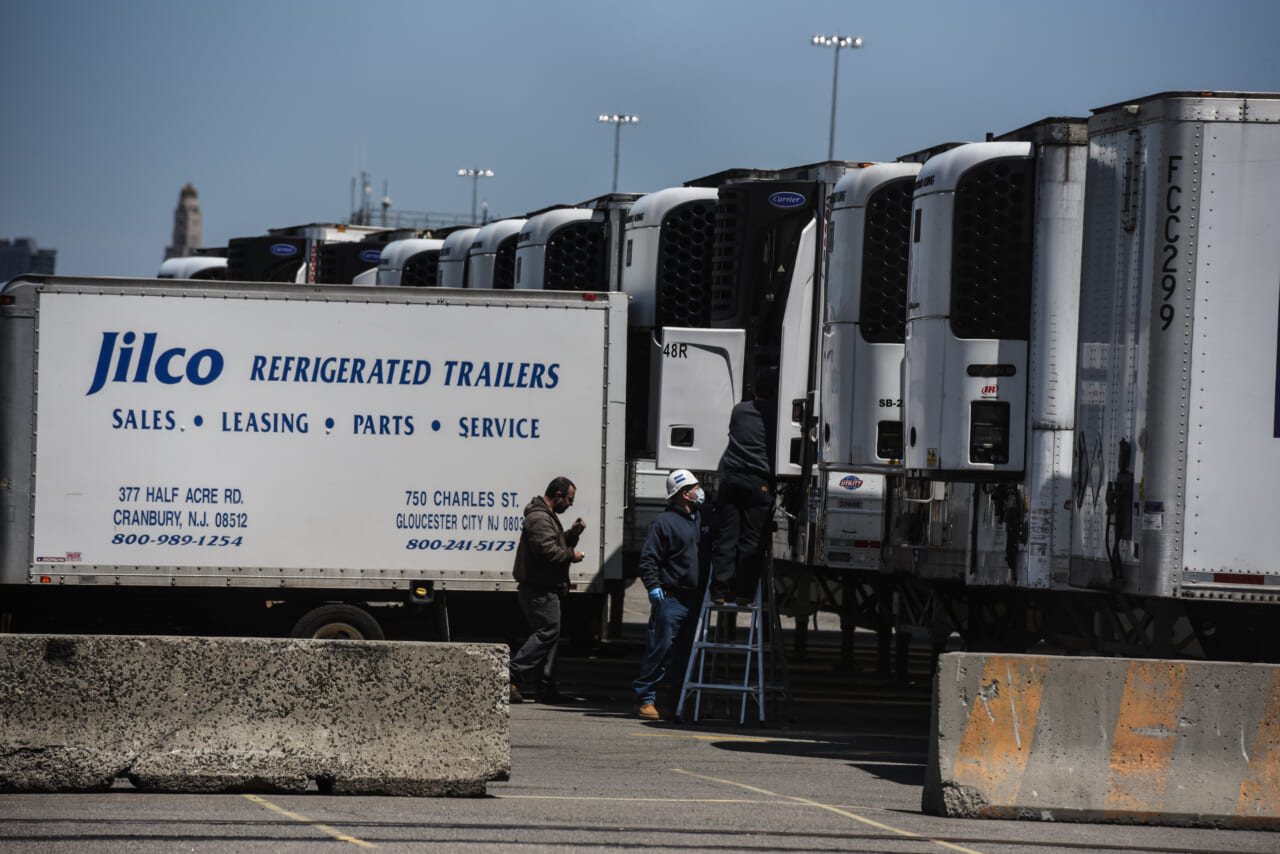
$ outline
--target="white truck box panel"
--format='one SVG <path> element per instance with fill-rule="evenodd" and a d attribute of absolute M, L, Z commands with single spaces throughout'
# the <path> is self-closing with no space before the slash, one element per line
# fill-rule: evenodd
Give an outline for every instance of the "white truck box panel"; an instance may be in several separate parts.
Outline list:
<path fill-rule="evenodd" d="M 426 579 L 507 583 L 524 507 L 555 475 L 569 475 L 578 486 L 575 509 L 588 522 L 573 580 L 588 584 L 614 556 L 621 530 L 621 457 L 621 402 L 608 400 L 608 382 L 621 382 L 621 365 L 609 365 L 610 336 L 625 332 L 625 306 L 568 295 L 484 301 L 471 297 L 391 298 L 381 289 L 332 289 L 300 299 L 243 291 L 52 288 L 41 294 L 38 312 L 36 451 L 31 574 L 71 577 L 155 576 L 285 585 L 322 577 L 337 585 Z"/>

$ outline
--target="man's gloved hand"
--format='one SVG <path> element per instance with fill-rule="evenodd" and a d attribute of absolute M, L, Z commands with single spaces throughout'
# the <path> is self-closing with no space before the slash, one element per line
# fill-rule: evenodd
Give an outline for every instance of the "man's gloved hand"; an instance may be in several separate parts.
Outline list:
<path fill-rule="evenodd" d="M 664 594 L 662 588 L 658 587 L 650 590 L 648 590 L 648 596 L 652 604 L 662 601 L 664 598 Z"/>

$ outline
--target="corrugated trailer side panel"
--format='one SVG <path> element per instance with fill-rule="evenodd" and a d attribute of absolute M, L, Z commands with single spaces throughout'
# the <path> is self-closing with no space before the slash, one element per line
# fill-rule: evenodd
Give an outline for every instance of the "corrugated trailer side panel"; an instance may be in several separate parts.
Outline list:
<path fill-rule="evenodd" d="M 1091 122 L 1081 305 L 1081 341 L 1073 483 L 1072 583 L 1078 586 L 1121 589 L 1149 596 L 1190 596 L 1250 600 L 1280 592 L 1280 530 L 1266 489 L 1280 473 L 1280 441 L 1275 434 L 1277 337 L 1280 261 L 1274 236 L 1280 196 L 1280 101 L 1274 96 L 1171 93 L 1097 111 Z"/>
<path fill-rule="evenodd" d="M 1276 422 L 1280 393 L 1276 377 L 1280 320 L 1280 245 L 1276 242 L 1280 220 L 1280 98 L 1260 103 L 1252 98 L 1240 108 L 1246 121 L 1204 123 L 1202 134 L 1203 151 L 1199 229 L 1194 271 L 1194 320 L 1188 410 L 1186 521 L 1180 562 L 1168 564 L 1170 571 L 1182 574 L 1182 595 L 1213 595 L 1212 587 L 1234 598 L 1250 598 L 1261 593 L 1280 594 L 1280 528 L 1273 485 L 1280 479 L 1280 431 Z M 1144 506 L 1144 527 L 1159 520 Z M 1166 205 L 1166 218 L 1177 215 L 1175 200 Z M 1232 586 L 1236 581 L 1251 582 L 1247 587 Z"/>
<path fill-rule="evenodd" d="M 34 429 L 34 324 L 34 289 L 17 278 L 0 293 L 0 435 L 3 439 L 0 443 L 0 584 L 26 583 L 32 495 L 27 487 L 32 476 Z"/>

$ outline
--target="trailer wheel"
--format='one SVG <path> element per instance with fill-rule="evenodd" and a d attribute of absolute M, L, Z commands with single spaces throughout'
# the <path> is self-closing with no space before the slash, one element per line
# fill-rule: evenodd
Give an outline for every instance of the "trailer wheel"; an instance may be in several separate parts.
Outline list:
<path fill-rule="evenodd" d="M 327 604 L 313 609 L 300 618 L 291 631 L 291 638 L 306 638 L 350 640 L 384 640 L 385 636 L 378 622 L 365 610 L 357 606 L 345 604 Z"/>

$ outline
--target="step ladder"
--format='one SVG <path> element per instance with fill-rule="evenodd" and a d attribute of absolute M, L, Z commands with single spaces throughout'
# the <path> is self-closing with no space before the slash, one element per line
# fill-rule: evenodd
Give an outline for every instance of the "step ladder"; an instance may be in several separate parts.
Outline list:
<path fill-rule="evenodd" d="M 729 709 L 737 700 L 739 725 L 746 723 L 748 704 L 754 704 L 756 720 L 761 724 L 777 716 L 778 710 L 769 708 L 770 700 L 781 706 L 782 720 L 792 719 L 791 695 L 781 626 L 777 608 L 771 560 L 767 560 L 752 602 L 740 606 L 729 598 L 722 605 L 712 601 L 709 588 L 704 594 L 684 681 L 676 709 L 676 717 L 693 723 L 702 717 L 713 695 L 729 699 Z M 744 643 L 736 639 L 738 614 L 747 614 L 749 618 Z"/>

